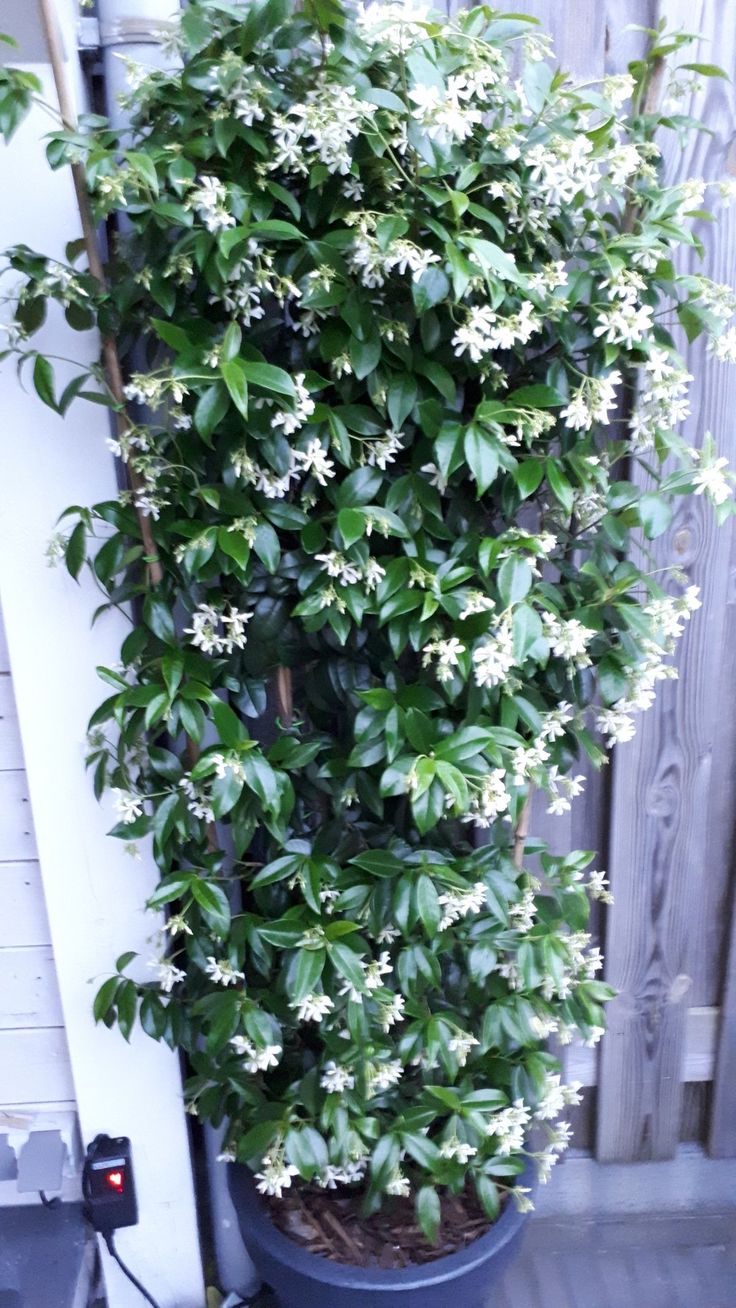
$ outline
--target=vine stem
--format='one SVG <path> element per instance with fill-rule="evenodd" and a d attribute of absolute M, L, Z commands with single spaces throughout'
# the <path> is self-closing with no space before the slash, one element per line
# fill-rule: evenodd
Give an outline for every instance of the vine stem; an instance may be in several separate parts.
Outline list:
<path fill-rule="evenodd" d="M 530 790 L 525 799 L 514 830 L 513 857 L 514 865 L 518 870 L 522 870 L 526 839 L 529 831 L 532 795 Z"/>
<path fill-rule="evenodd" d="M 68 131 L 77 131 L 76 118 L 65 69 L 62 47 L 52 0 L 40 0 L 40 9 L 43 29 L 56 89 L 62 123 Z M 103 292 L 107 292 L 107 282 L 91 209 L 84 168 L 80 162 L 70 165 L 90 273 Z M 116 405 L 115 418 L 118 437 L 126 435 L 132 426 L 125 409 L 122 369 L 116 343 L 113 337 L 106 335 L 102 337 L 102 355 L 108 386 Z M 150 519 L 136 506 L 136 512 L 146 555 L 146 563 L 150 584 L 155 587 L 161 583 L 164 575 L 152 531 Z M 143 479 L 129 463 L 127 469 L 131 488 L 134 494 L 144 489 Z"/>

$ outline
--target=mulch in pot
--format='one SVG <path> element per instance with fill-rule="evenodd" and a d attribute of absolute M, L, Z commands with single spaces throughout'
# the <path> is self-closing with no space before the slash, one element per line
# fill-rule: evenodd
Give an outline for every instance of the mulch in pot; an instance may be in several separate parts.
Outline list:
<path fill-rule="evenodd" d="M 281 1199 L 265 1198 L 272 1221 L 283 1233 L 310 1252 L 344 1264 L 393 1270 L 431 1262 L 461 1250 L 485 1233 L 491 1224 L 469 1188 L 461 1196 L 441 1195 L 441 1220 L 437 1244 L 431 1244 L 418 1226 L 415 1218 L 413 1198 L 387 1198 L 380 1211 L 368 1217 L 361 1214 L 362 1193 L 340 1189 L 331 1191 L 309 1185 L 286 1190 Z"/>

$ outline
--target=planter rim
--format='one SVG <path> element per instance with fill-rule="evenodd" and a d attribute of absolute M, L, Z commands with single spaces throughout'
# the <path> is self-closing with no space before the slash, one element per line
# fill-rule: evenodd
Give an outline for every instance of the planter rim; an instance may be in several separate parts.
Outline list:
<path fill-rule="evenodd" d="M 311 1252 L 283 1233 L 271 1219 L 255 1185 L 252 1173 L 244 1164 L 230 1163 L 228 1167 L 231 1193 L 236 1204 L 244 1199 L 247 1210 L 247 1224 L 253 1231 L 256 1240 L 274 1257 L 285 1263 L 292 1270 L 329 1285 L 346 1288 L 407 1290 L 438 1285 L 455 1280 L 460 1273 L 466 1273 L 483 1264 L 505 1247 L 516 1236 L 526 1217 L 517 1210 L 513 1200 L 509 1199 L 500 1217 L 487 1232 L 462 1249 L 428 1263 L 393 1269 L 365 1267 L 335 1261 Z M 516 1178 L 518 1184 L 531 1183 L 532 1167 L 529 1161 L 525 1171 Z"/>

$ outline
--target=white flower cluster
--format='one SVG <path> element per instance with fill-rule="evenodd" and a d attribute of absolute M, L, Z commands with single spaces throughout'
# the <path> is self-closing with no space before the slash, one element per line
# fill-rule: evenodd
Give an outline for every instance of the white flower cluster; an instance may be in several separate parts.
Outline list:
<path fill-rule="evenodd" d="M 465 323 L 457 329 L 452 339 L 456 358 L 467 352 L 472 362 L 481 362 L 485 356 L 497 350 L 507 350 L 518 344 L 526 344 L 533 334 L 541 330 L 543 325 L 542 320 L 531 301 L 524 299 L 517 314 L 502 316 L 487 305 L 475 306 L 469 310 Z"/>
<path fill-rule="evenodd" d="M 360 278 L 363 285 L 371 289 L 383 287 L 391 273 L 395 271 L 402 275 L 410 271 L 413 281 L 417 281 L 430 266 L 441 261 L 439 255 L 404 238 L 395 238 L 384 250 L 370 230 L 375 226 L 375 219 L 370 215 L 361 214 L 357 216 L 358 233 L 346 254 L 352 271 Z"/>
<path fill-rule="evenodd" d="M 246 643 L 245 625 L 253 616 L 253 612 L 239 611 L 230 603 L 226 611 L 206 602 L 199 605 L 192 615 L 192 627 L 183 629 L 185 633 L 192 636 L 191 644 L 200 649 L 205 653 L 224 654 L 231 654 L 235 648 L 242 649 Z"/>
<path fill-rule="evenodd" d="M 472 655 L 476 682 L 478 686 L 491 689 L 505 681 L 515 664 L 513 636 L 510 620 L 503 619 L 496 630 L 483 639 L 475 648 Z"/>
<path fill-rule="evenodd" d="M 333 551 L 315 555 L 315 559 L 321 563 L 322 569 L 328 576 L 336 579 L 341 584 L 347 586 L 362 582 L 368 591 L 375 590 L 385 574 L 385 569 L 375 559 L 371 558 L 364 563 L 354 562 L 348 559 L 339 551 Z"/>
<path fill-rule="evenodd" d="M 143 815 L 143 809 L 144 797 L 129 791 L 117 788 L 112 791 L 115 810 L 123 824 L 130 825 Z"/>
<path fill-rule="evenodd" d="M 362 99 L 355 88 L 331 81 L 324 83 L 308 93 L 304 101 L 291 107 L 286 113 L 273 116 L 274 156 L 269 166 L 273 170 L 282 170 L 308 176 L 311 167 L 320 162 L 332 173 L 348 174 L 352 163 L 350 148 L 355 139 L 364 129 L 365 121 L 375 114 L 376 106 Z"/>
<path fill-rule="evenodd" d="M 609 707 L 598 711 L 595 718 L 596 726 L 605 738 L 606 747 L 629 742 L 634 737 L 636 730 L 634 715 L 651 707 L 655 698 L 655 686 L 661 680 L 677 678 L 677 669 L 663 662 L 664 655 L 673 653 L 675 640 L 682 634 L 684 624 L 701 605 L 697 586 L 689 586 L 681 596 L 667 596 L 650 601 L 642 610 L 652 620 L 653 628 L 660 633 L 661 645 L 655 640 L 642 641 L 642 659 L 629 669 L 627 695 Z"/>
<path fill-rule="evenodd" d="M 439 896 L 438 901 L 443 910 L 438 929 L 442 931 L 454 923 L 471 914 L 480 912 L 486 906 L 486 888 L 483 882 L 479 882 L 466 890 L 450 889 Z"/>
<path fill-rule="evenodd" d="M 437 639 L 428 643 L 422 651 L 422 663 L 424 667 L 429 667 L 432 663 L 433 657 L 437 659 L 436 675 L 439 682 L 446 682 L 451 680 L 460 664 L 460 656 L 466 652 L 466 648 L 456 636 L 445 639 Z"/>
<path fill-rule="evenodd" d="M 504 768 L 496 768 L 481 779 L 479 789 L 471 794 L 470 807 L 463 817 L 463 821 L 472 822 L 480 828 L 489 828 L 498 817 L 509 810 L 511 798 L 505 784 L 506 773 Z"/>
<path fill-rule="evenodd" d="M 174 986 L 184 980 L 187 972 L 176 967 L 168 958 L 156 958 L 149 960 L 148 966 L 157 972 L 156 981 L 165 994 L 171 993 Z"/>
<path fill-rule="evenodd" d="M 262 1159 L 262 1170 L 255 1174 L 256 1186 L 260 1193 L 281 1199 L 283 1190 L 291 1187 L 293 1177 L 298 1175 L 298 1168 L 286 1162 L 283 1146 L 273 1150 Z"/>
<path fill-rule="evenodd" d="M 278 1065 L 283 1051 L 281 1045 L 268 1044 L 264 1046 L 257 1046 L 247 1038 L 240 1035 L 236 1035 L 230 1039 L 230 1044 L 236 1054 L 244 1060 L 245 1070 L 252 1074 L 262 1071 L 266 1071 Z"/>
<path fill-rule="evenodd" d="M 216 233 L 236 225 L 236 218 L 229 212 L 227 188 L 216 176 L 204 175 L 199 178 L 199 184 L 190 191 L 185 202 L 186 207 L 195 210 L 209 232 Z"/>
<path fill-rule="evenodd" d="M 734 481 L 733 474 L 727 474 L 728 460 L 724 457 L 716 457 L 708 448 L 710 441 L 710 433 L 706 433 L 706 447 L 702 449 L 691 448 L 690 454 L 696 468 L 693 480 L 696 495 L 706 495 L 716 507 L 721 505 L 734 495 Z"/>
<path fill-rule="evenodd" d="M 595 423 L 607 424 L 609 420 L 609 414 L 616 404 L 616 388 L 621 385 L 621 375 L 618 370 L 614 370 L 604 377 L 587 377 L 574 392 L 567 406 L 560 411 L 560 417 L 568 428 L 576 430 L 590 430 Z"/>
<path fill-rule="evenodd" d="M 542 617 L 546 637 L 550 644 L 552 654 L 574 664 L 578 668 L 584 668 L 591 665 L 591 659 L 587 652 L 588 646 L 597 633 L 593 630 L 584 626 L 578 619 L 562 619 L 548 612 L 543 612 Z"/>
<path fill-rule="evenodd" d="M 668 351 L 658 346 L 651 346 L 648 357 L 640 373 L 640 385 L 635 409 L 630 423 L 630 441 L 633 452 L 642 452 L 652 448 L 659 435 L 671 431 L 690 415 L 690 406 L 687 398 L 689 383 L 693 380 L 692 375 L 676 363 Z"/>
<path fill-rule="evenodd" d="M 598 160 L 592 157 L 594 150 L 593 142 L 585 135 L 581 133 L 568 138 L 556 135 L 548 143 L 531 146 L 524 154 L 524 163 L 530 170 L 531 179 L 539 183 L 546 204 L 554 210 L 571 203 L 579 193 L 592 200 L 602 176 L 601 166 Z"/>

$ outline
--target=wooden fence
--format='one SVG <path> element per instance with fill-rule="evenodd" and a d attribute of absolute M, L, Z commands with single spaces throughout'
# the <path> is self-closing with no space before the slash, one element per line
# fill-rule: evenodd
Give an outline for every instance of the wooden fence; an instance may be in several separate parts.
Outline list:
<path fill-rule="evenodd" d="M 548 839 L 556 851 L 584 847 L 599 851 L 598 866 L 608 868 L 615 905 L 601 914 L 596 925 L 606 954 L 605 976 L 620 992 L 609 1008 L 609 1033 L 598 1050 L 572 1051 L 567 1071 L 589 1087 L 576 1127 L 576 1146 L 590 1149 L 601 1162 L 671 1158 L 681 1141 L 698 1141 L 715 1157 L 736 1156 L 736 929 L 733 918 L 733 839 L 736 820 L 736 533 L 732 522 L 719 532 L 702 500 L 690 497 L 678 510 L 668 533 L 655 543 L 658 564 L 681 567 L 700 588 L 703 605 L 681 641 L 678 655 L 679 681 L 662 683 L 656 706 L 643 716 L 635 741 L 618 748 L 604 773 L 588 773 L 586 792 L 565 818 L 547 818 L 542 805 L 533 813 L 532 832 Z M 503 8 L 536 16 L 553 38 L 557 61 L 582 81 L 624 71 L 647 39 L 627 26 L 653 27 L 664 17 L 669 27 L 703 34 L 699 49 L 682 60 L 718 63 L 736 80 L 736 9 L 730 0 L 515 0 Z M 733 84 L 708 78 L 681 108 L 709 128 L 683 149 L 672 134 L 661 140 L 668 183 L 694 177 L 718 180 L 736 176 L 736 97 Z M 736 371 L 709 358 L 701 341 L 689 346 L 680 342 L 695 380 L 691 387 L 692 415 L 682 428 L 688 442 L 699 446 L 706 431 L 713 432 L 719 451 L 736 465 Z M 736 215 L 721 208 L 717 224 L 701 223 L 698 233 L 706 247 L 705 261 L 686 248 L 678 256 L 679 267 L 736 287 Z"/>

